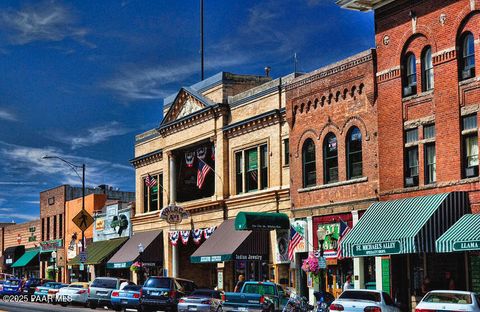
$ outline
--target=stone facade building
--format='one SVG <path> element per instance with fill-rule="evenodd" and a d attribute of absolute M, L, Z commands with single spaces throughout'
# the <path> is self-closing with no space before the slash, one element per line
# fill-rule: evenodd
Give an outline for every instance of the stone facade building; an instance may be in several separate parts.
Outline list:
<path fill-rule="evenodd" d="M 273 232 L 262 240 L 267 245 L 257 246 L 260 240 L 255 241 L 253 234 L 240 240 L 250 247 L 262 254 L 255 254 L 255 261 L 244 260 L 222 261 L 214 257 L 198 257 L 198 263 L 192 263 L 191 255 L 206 247 L 194 243 L 192 237 L 184 244 L 179 240 L 174 247 L 169 236 L 180 230 L 188 231 L 210 229 L 214 227 L 233 236 L 233 223 L 225 221 L 236 217 L 239 212 L 286 212 L 290 211 L 288 152 L 288 127 L 285 117 L 285 85 L 292 79 L 292 75 L 273 80 L 265 76 L 239 75 L 223 72 L 190 87 L 185 87 L 164 101 L 164 117 L 159 127 L 137 136 L 135 146 L 135 158 L 131 161 L 136 170 L 136 217 L 132 220 L 134 233 L 151 230 L 163 230 L 164 249 L 163 274 L 193 279 L 199 286 L 233 290 L 234 282 L 240 273 L 256 279 L 270 278 L 288 284 L 289 272 L 288 264 L 277 261 L 275 247 L 275 236 Z M 159 217 L 159 210 L 174 202 L 184 208 L 190 216 L 174 227 Z M 210 169 L 207 173 L 202 186 L 198 171 L 207 164 Z M 156 186 L 148 187 L 145 180 L 153 177 L 157 182 Z M 226 237 L 225 247 L 235 249 L 231 241 Z M 227 256 L 240 258 L 245 256 L 232 253 Z"/>

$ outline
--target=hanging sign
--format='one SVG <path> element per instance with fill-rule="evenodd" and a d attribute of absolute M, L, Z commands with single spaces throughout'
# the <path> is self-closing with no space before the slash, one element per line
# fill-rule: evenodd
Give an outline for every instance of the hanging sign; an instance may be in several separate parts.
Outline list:
<path fill-rule="evenodd" d="M 177 224 L 181 223 L 184 218 L 188 218 L 189 214 L 183 207 L 175 205 L 176 204 L 172 204 L 170 205 L 165 207 L 161 210 L 160 214 L 160 218 L 166 221 L 167 223 L 172 224 Z"/>

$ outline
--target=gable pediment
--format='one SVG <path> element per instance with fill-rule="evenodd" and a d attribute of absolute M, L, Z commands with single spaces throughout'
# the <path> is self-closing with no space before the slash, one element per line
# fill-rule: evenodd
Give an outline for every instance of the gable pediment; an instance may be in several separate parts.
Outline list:
<path fill-rule="evenodd" d="M 169 109 L 162 123 L 163 124 L 169 123 L 174 121 L 188 116 L 206 107 L 215 104 L 210 101 L 192 90 L 188 90 L 183 87 L 179 92 L 177 96 L 172 104 Z"/>

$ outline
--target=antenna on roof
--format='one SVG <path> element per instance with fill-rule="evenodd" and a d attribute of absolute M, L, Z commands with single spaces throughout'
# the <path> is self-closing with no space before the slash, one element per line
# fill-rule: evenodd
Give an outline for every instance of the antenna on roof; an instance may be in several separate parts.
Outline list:
<path fill-rule="evenodd" d="M 295 51 L 294 56 L 294 73 L 298 72 L 297 71 L 297 65 L 298 61 L 297 57 L 297 53 Z"/>
<path fill-rule="evenodd" d="M 204 78 L 204 0 L 200 0 L 200 22 L 201 48 L 200 53 L 201 51 L 201 79 L 203 82 Z"/>

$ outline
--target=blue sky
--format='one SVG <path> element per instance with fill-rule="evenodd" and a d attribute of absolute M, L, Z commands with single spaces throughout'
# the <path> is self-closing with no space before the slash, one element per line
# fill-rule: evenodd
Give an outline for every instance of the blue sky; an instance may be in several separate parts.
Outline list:
<path fill-rule="evenodd" d="M 199 80 L 199 0 L 173 1 L 160 0 L 44 1 L 40 0 L 22 1 L 2 0 L 0 7 L 0 220 L 21 222 L 39 217 L 39 192 L 65 183 L 79 186 L 81 180 L 61 162 L 41 160 L 44 154 L 61 156 L 75 163 L 87 165 L 87 186 L 107 184 L 134 192 L 134 170 L 127 161 L 133 157 L 134 135 L 155 127 L 162 119 L 162 99 L 185 85 L 191 85 Z M 206 78 L 220 71 L 249 74 L 263 74 L 265 65 L 272 68 L 271 75 L 276 77 L 293 72 L 293 54 L 297 53 L 299 71 L 310 71 L 374 46 L 373 14 L 341 10 L 331 0 L 263 0 L 223 1 L 205 0 L 205 46 Z"/>

